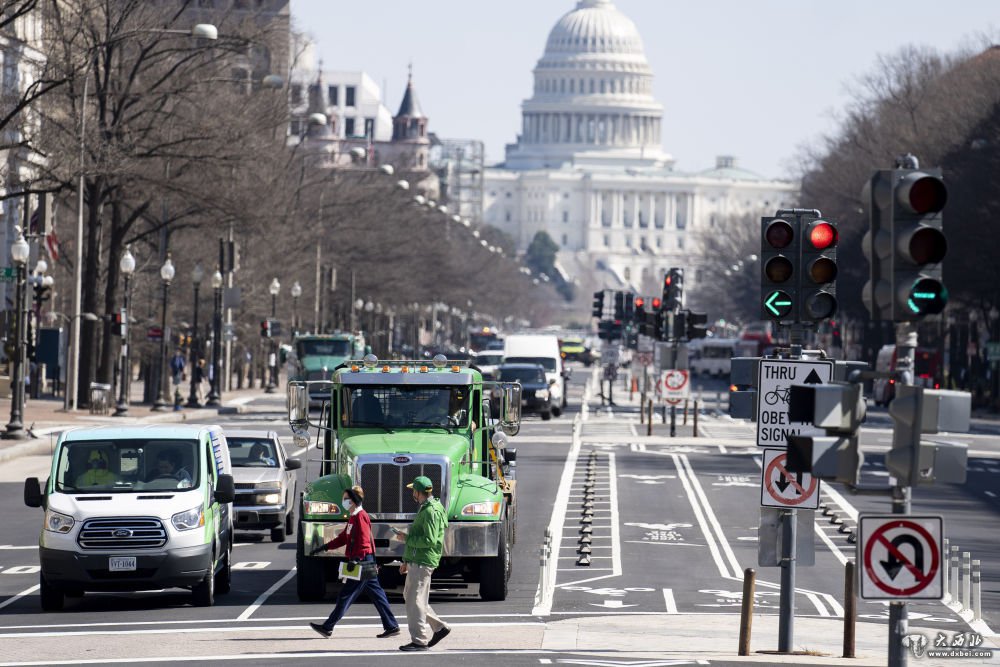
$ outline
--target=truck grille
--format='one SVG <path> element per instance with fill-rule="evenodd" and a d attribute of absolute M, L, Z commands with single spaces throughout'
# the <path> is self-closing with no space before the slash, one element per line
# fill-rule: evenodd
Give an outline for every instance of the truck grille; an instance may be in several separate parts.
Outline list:
<path fill-rule="evenodd" d="M 78 537 L 78 543 L 83 549 L 126 550 L 163 547 L 167 540 L 167 534 L 161 521 L 156 518 L 112 518 L 92 519 L 85 521 Z"/>
<path fill-rule="evenodd" d="M 365 493 L 364 507 L 375 518 L 388 518 L 381 515 L 402 514 L 416 515 L 418 504 L 413 500 L 411 490 L 404 487 L 416 477 L 422 475 L 429 478 L 432 482 L 435 494 L 446 504 L 446 491 L 442 491 L 442 465 L 435 463 L 414 463 L 403 465 L 388 463 L 373 462 L 360 464 L 360 483 Z"/>

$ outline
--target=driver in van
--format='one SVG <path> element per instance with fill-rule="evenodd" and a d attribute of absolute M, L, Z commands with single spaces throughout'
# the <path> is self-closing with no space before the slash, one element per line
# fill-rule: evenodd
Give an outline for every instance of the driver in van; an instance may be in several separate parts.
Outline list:
<path fill-rule="evenodd" d="M 93 486 L 106 486 L 113 485 L 117 480 L 117 476 L 109 470 L 109 458 L 106 452 L 99 449 L 92 449 L 88 457 L 87 464 L 87 470 L 78 476 L 75 481 L 75 485 L 79 488 Z"/>
<path fill-rule="evenodd" d="M 178 488 L 187 488 L 192 486 L 192 479 L 189 472 L 185 469 L 181 467 L 180 455 L 176 449 L 170 448 L 168 449 L 161 449 L 157 457 L 156 466 L 151 481 L 156 479 L 165 478 L 172 478 L 177 480 L 178 484 Z"/>

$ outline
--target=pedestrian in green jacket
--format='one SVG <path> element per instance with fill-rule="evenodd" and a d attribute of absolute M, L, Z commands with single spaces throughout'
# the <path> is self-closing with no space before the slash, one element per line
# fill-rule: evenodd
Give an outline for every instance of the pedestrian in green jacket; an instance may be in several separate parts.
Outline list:
<path fill-rule="evenodd" d="M 424 651 L 435 645 L 450 633 L 450 627 L 437 616 L 429 605 L 429 593 L 432 573 L 439 563 L 442 555 L 445 529 L 447 525 L 447 516 L 442 505 L 433 495 L 433 486 L 431 480 L 424 476 L 418 476 L 406 487 L 412 490 L 413 498 L 420 506 L 408 532 L 397 531 L 397 537 L 405 542 L 404 560 L 399 572 L 406 575 L 404 597 L 411 642 L 399 648 L 403 651 Z"/>

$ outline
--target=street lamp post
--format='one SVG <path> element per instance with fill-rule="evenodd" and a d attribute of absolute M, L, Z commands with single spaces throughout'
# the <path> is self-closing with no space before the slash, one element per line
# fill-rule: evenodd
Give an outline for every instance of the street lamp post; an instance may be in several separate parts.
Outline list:
<path fill-rule="evenodd" d="M 11 374 L 11 411 L 10 420 L 2 437 L 6 439 L 22 439 L 26 437 L 23 426 L 24 388 L 24 374 L 26 358 L 25 332 L 26 314 L 26 265 L 30 252 L 30 247 L 19 229 L 18 236 L 11 248 L 11 256 L 16 266 L 16 321 L 15 325 L 16 347 L 13 370 Z"/>
<path fill-rule="evenodd" d="M 130 246 L 126 246 L 125 252 L 121 258 L 119 267 L 124 279 L 124 292 L 123 297 L 124 309 L 121 325 L 122 346 L 121 357 L 120 384 L 119 396 L 115 411 L 113 416 L 127 416 L 130 402 L 130 380 L 131 380 L 129 335 L 131 330 L 130 322 L 132 318 L 131 307 L 130 280 L 136 266 L 136 261 L 130 250 Z"/>
<path fill-rule="evenodd" d="M 272 332 L 272 337 L 270 341 L 270 348 L 268 360 L 270 369 L 269 378 L 265 393 L 275 393 L 277 384 L 277 343 Z M 276 277 L 271 282 L 268 289 L 272 299 L 271 316 L 272 322 L 276 317 L 276 300 L 280 290 L 280 283 Z"/>
<path fill-rule="evenodd" d="M 161 338 L 159 366 L 160 371 L 159 392 L 152 409 L 154 411 L 165 411 L 167 407 L 166 396 L 169 391 L 169 375 L 167 363 L 167 327 L 168 297 L 170 284 L 175 274 L 175 270 L 168 252 L 167 257 L 160 270 L 160 275 L 163 285 L 163 301 L 161 319 Z"/>
<path fill-rule="evenodd" d="M 293 301 L 292 336 L 297 335 L 298 331 L 298 313 L 297 315 L 298 308 L 297 306 L 299 297 L 302 295 L 302 288 L 299 282 L 295 281 L 291 289 L 291 294 Z"/>
<path fill-rule="evenodd" d="M 211 385 L 210 393 L 206 402 L 206 406 L 216 407 L 220 405 L 221 348 L 222 296 L 223 277 L 218 267 L 211 279 L 214 295 L 213 326 L 212 362 Z"/>
<path fill-rule="evenodd" d="M 194 293 L 194 303 L 191 348 L 189 352 L 189 360 L 191 380 L 189 396 L 187 402 L 187 407 L 196 408 L 200 407 L 198 395 L 198 385 L 200 381 L 196 384 L 195 377 L 200 374 L 196 373 L 196 368 L 200 361 L 199 328 L 198 324 L 199 306 L 199 296 L 200 284 L 204 277 L 204 271 L 200 264 L 196 264 L 191 274 Z"/>

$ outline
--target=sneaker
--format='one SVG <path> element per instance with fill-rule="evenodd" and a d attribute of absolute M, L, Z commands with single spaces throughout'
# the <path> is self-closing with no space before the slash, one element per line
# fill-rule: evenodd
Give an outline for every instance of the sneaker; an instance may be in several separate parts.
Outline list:
<path fill-rule="evenodd" d="M 428 642 L 427 647 L 433 647 L 443 639 L 451 633 L 450 627 L 445 627 L 433 633 L 432 639 Z"/>
<path fill-rule="evenodd" d="M 377 638 L 387 638 L 395 636 L 400 634 L 400 629 L 397 625 L 397 627 L 386 630 L 381 633 L 377 635 Z"/>
<path fill-rule="evenodd" d="M 330 638 L 332 635 L 332 631 L 327 629 L 321 624 L 313 623 L 309 623 L 310 627 L 319 634 L 326 638 Z"/>
<path fill-rule="evenodd" d="M 424 651 L 428 650 L 427 646 L 412 642 L 405 645 L 399 647 L 399 650 L 407 652 Z"/>

